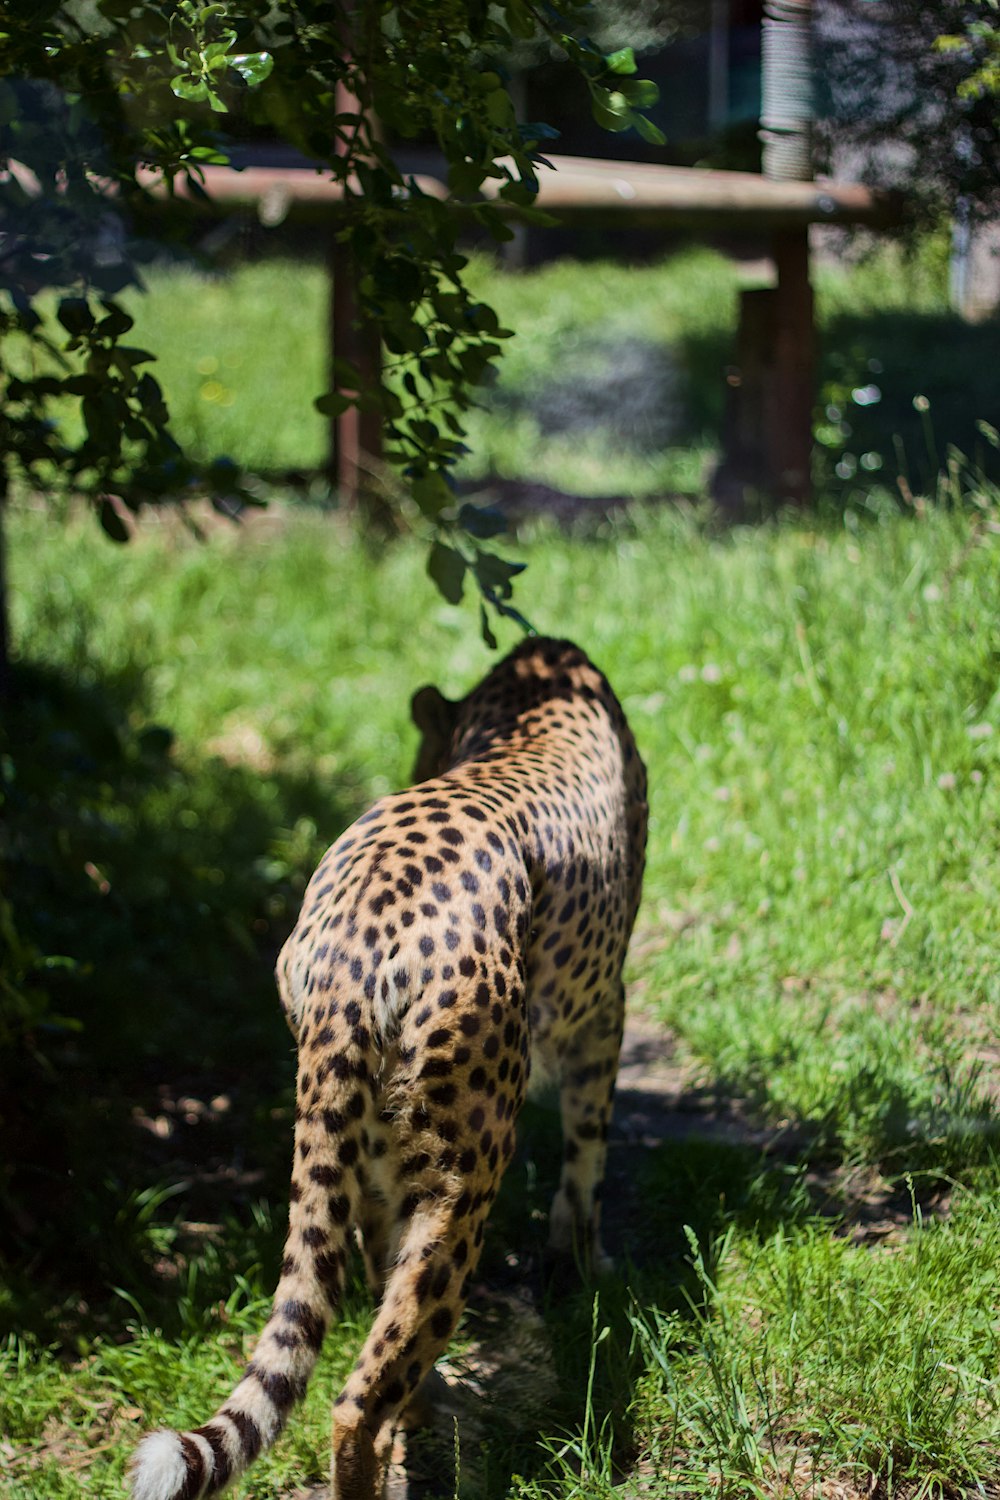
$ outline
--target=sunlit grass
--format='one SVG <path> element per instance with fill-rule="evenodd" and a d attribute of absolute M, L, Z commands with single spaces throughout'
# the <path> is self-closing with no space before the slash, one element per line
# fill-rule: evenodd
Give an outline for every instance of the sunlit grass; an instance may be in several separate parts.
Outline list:
<path fill-rule="evenodd" d="M 992 526 L 931 509 L 921 521 L 900 519 L 851 531 L 828 525 L 737 532 L 718 542 L 667 514 L 638 513 L 603 543 L 573 543 L 545 533 L 532 546 L 520 603 L 539 629 L 564 631 L 583 641 L 617 682 L 651 769 L 653 834 L 643 922 L 643 997 L 735 1086 L 761 1091 L 778 1116 L 791 1110 L 856 1149 L 897 1151 L 944 1111 L 974 1130 L 978 1106 L 961 1081 L 960 1053 L 980 1037 L 1000 996 L 990 898 L 996 867 L 999 625 L 988 603 L 996 564 Z M 400 546 L 373 560 L 323 518 L 275 513 L 240 533 L 220 533 L 209 546 L 151 538 L 122 553 L 101 548 L 86 529 L 51 530 L 14 553 L 19 639 L 73 674 L 140 667 L 151 712 L 177 732 L 180 759 L 211 749 L 238 756 L 241 733 L 258 737 L 265 766 L 312 768 L 351 787 L 358 802 L 406 779 L 413 741 L 405 706 L 414 687 L 431 675 L 455 692 L 486 668 L 490 656 L 464 618 L 436 597 L 418 548 Z M 923 1078 L 918 1127 L 892 1101 L 895 1075 Z M 843 1120 L 855 1091 L 868 1125 Z M 46 523 L 24 517 L 27 537 Z"/>
<path fill-rule="evenodd" d="M 513 272 L 483 254 L 474 255 L 467 274 L 473 291 L 491 303 L 514 336 L 468 423 L 469 454 L 459 469 L 464 479 L 519 478 L 586 495 L 637 497 L 702 494 L 720 447 L 726 396 L 725 370 L 734 357 L 739 290 L 745 279 L 736 262 L 708 249 L 689 247 L 650 264 L 564 260 Z M 300 474 L 319 470 L 327 455 L 326 424 L 311 405 L 328 383 L 329 289 L 326 271 L 317 261 L 276 260 L 238 264 L 208 274 L 181 266 L 149 270 L 146 293 L 126 299 L 137 324 L 131 338 L 159 356 L 155 371 L 168 395 L 178 438 L 201 458 L 225 454 L 251 470 Z M 840 412 L 819 425 L 856 464 L 863 454 L 892 482 L 899 462 L 917 485 L 928 480 L 927 426 L 942 463 L 950 441 L 974 456 L 981 445 L 974 424 L 996 409 L 996 388 L 987 330 L 965 326 L 948 313 L 945 263 L 934 244 L 908 256 L 890 248 L 858 263 L 821 259 L 815 272 L 821 329 L 820 405 Z M 918 418 L 911 402 L 921 393 L 930 400 L 930 419 Z M 869 405 L 853 401 L 852 390 L 877 390 Z"/>

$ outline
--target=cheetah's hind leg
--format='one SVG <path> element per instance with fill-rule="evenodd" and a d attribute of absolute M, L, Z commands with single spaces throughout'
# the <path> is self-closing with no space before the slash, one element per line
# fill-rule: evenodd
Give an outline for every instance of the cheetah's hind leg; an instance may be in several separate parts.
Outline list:
<path fill-rule="evenodd" d="M 467 1277 L 478 1258 L 478 1248 L 470 1239 L 470 1230 L 476 1227 L 466 1212 L 457 1217 L 454 1202 L 424 1204 L 411 1214 L 396 1263 L 388 1277 L 382 1302 L 357 1363 L 333 1409 L 333 1500 L 366 1500 L 381 1492 L 396 1427 L 406 1419 L 406 1410 L 446 1346 L 460 1316 L 467 1292 Z"/>
<path fill-rule="evenodd" d="M 562 1054 L 559 1069 L 560 1104 L 563 1136 L 563 1161 L 560 1182 L 550 1213 L 549 1250 L 554 1256 L 580 1258 L 584 1270 L 605 1275 L 614 1265 L 603 1247 L 600 1234 L 600 1205 L 605 1169 L 607 1143 L 624 1023 L 624 992 L 619 982 L 615 990 L 575 1032 Z"/>
<path fill-rule="evenodd" d="M 360 1215 L 359 1238 L 369 1288 L 378 1302 L 383 1300 L 388 1279 L 399 1254 L 401 1226 L 392 1206 L 377 1189 L 369 1185 Z M 425 1374 L 405 1405 L 400 1416 L 400 1425 L 409 1432 L 432 1424 L 437 1413 L 447 1402 L 450 1388 L 438 1369 L 433 1365 Z"/>

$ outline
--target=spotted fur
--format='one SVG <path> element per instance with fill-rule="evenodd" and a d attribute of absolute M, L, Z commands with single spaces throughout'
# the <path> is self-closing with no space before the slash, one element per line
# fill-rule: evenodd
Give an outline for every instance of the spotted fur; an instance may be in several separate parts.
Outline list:
<path fill-rule="evenodd" d="M 529 639 L 463 700 L 453 703 L 426 687 L 413 698 L 413 716 L 423 736 L 412 790 L 382 798 L 327 851 L 309 885 L 297 925 L 279 957 L 277 974 L 282 1006 L 298 1044 L 299 1062 L 289 1233 L 273 1310 L 241 1381 L 213 1419 L 189 1434 L 155 1432 L 140 1445 L 133 1466 L 134 1500 L 192 1500 L 219 1492 L 275 1440 L 307 1382 L 342 1292 L 351 1229 L 356 1230 L 379 1305 L 370 1334 L 333 1412 L 334 1500 L 378 1500 L 394 1431 L 456 1327 L 481 1250 L 485 1221 L 509 1158 L 533 1056 L 559 1081 L 565 1158 L 549 1224 L 552 1248 L 603 1265 L 598 1212 L 607 1132 L 623 1025 L 622 964 L 639 901 L 646 833 L 646 775 L 620 706 L 603 675 L 569 642 Z"/>

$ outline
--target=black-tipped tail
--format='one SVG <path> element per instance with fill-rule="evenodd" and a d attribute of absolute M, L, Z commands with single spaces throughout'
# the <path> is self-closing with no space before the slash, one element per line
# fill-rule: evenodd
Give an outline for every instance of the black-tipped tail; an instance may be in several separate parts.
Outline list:
<path fill-rule="evenodd" d="M 155 1431 L 142 1441 L 131 1464 L 132 1500 L 196 1500 L 215 1495 L 245 1472 L 258 1454 L 270 1448 L 283 1429 L 292 1407 L 303 1397 L 329 1322 L 340 1299 L 347 1254 L 348 1224 L 356 1218 L 360 1191 L 357 1172 L 343 1163 L 343 1121 L 348 1117 L 342 1082 L 330 1079 L 322 1110 L 313 1109 L 302 1099 L 302 1077 L 296 1128 L 296 1161 L 309 1163 L 292 1189 L 289 1229 L 281 1275 L 270 1317 L 241 1380 L 211 1420 L 190 1432 Z"/>
<path fill-rule="evenodd" d="M 244 1472 L 263 1449 L 269 1448 L 280 1432 L 293 1399 L 290 1391 L 268 1391 L 274 1377 L 262 1383 L 251 1365 L 249 1373 L 215 1417 L 194 1431 L 182 1433 L 163 1430 L 152 1433 L 140 1443 L 131 1465 L 132 1500 L 194 1500 L 217 1494 Z"/>

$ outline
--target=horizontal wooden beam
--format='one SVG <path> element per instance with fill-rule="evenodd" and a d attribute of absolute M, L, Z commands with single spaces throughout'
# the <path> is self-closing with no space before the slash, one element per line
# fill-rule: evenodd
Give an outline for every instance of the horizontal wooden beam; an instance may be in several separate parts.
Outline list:
<path fill-rule="evenodd" d="M 900 220 L 901 198 L 857 183 L 773 181 L 756 174 L 552 155 L 538 170 L 539 192 L 535 204 L 562 222 L 606 222 L 623 227 L 786 230 L 817 223 L 887 227 Z M 249 166 L 239 171 L 229 167 L 207 166 L 203 169 L 205 190 L 215 203 L 256 203 L 265 221 L 278 222 L 295 207 L 334 209 L 346 199 L 342 185 L 312 167 Z M 420 192 L 444 201 L 448 195 L 444 181 L 424 172 L 411 178 Z M 518 210 L 496 199 L 503 181 L 486 179 L 483 194 L 516 219 Z M 159 183 L 153 173 L 142 173 L 139 180 L 156 191 Z M 177 195 L 191 199 L 184 182 L 177 180 Z"/>
<path fill-rule="evenodd" d="M 898 218 L 902 202 L 895 196 L 857 183 L 825 183 L 769 180 L 758 174 L 553 155 L 550 166 L 540 166 L 538 206 L 557 216 L 588 214 L 615 215 L 625 220 L 693 227 L 746 223 L 777 229 L 801 227 L 813 223 L 888 225 Z M 496 191 L 501 184 L 488 180 L 483 189 Z"/>

